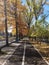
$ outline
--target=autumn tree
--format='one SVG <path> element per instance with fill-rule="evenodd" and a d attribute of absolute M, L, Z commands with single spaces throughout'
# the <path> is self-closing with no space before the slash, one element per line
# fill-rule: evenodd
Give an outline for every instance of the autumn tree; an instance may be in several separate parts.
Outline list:
<path fill-rule="evenodd" d="M 45 5 L 49 6 L 49 2 L 46 0 L 26 0 L 27 4 L 24 6 L 26 6 L 26 10 L 22 13 L 24 13 L 24 17 L 26 21 L 28 24 L 29 31 L 30 29 L 31 25 L 33 22 L 35 26 L 39 19 L 40 20 L 41 20 L 42 23 L 46 18 L 47 16 L 48 18 L 49 14 L 47 10 L 48 15 L 47 13 L 46 15 L 44 12 L 45 9 L 44 6 L 47 6 Z"/>

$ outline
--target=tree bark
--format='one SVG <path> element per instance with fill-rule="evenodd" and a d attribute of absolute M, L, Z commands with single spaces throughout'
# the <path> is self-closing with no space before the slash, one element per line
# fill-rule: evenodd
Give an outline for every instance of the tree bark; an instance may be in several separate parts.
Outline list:
<path fill-rule="evenodd" d="M 8 46 L 9 45 L 8 42 L 8 33 L 7 29 L 8 31 L 7 22 L 7 15 L 6 4 L 6 0 L 4 0 L 4 9 L 5 21 L 5 26 L 6 38 L 6 45 Z"/>

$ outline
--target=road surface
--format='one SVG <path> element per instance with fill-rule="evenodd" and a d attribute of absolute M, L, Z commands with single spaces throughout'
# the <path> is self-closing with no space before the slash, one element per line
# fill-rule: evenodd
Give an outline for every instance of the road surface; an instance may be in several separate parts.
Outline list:
<path fill-rule="evenodd" d="M 36 50 L 30 43 L 24 42 L 23 43 L 19 43 L 21 44 L 16 48 L 14 52 L 2 65 L 47 65 L 45 61 L 44 61 L 40 55 Z"/>

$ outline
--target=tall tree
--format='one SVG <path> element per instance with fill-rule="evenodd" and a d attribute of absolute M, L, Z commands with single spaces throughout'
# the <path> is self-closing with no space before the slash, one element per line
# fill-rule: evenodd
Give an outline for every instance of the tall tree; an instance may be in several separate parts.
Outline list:
<path fill-rule="evenodd" d="M 7 29 L 8 31 L 7 24 L 7 15 L 6 4 L 6 0 L 4 0 L 4 8 L 5 20 L 5 25 L 6 37 L 6 45 L 8 46 L 9 45 L 8 42 L 8 33 Z"/>
<path fill-rule="evenodd" d="M 27 4 L 26 7 L 27 5 L 27 10 L 25 10 L 25 15 L 24 13 L 25 17 L 24 15 L 25 20 L 27 20 L 29 30 L 30 30 L 30 26 L 33 21 L 36 25 L 36 21 L 37 23 L 39 19 L 42 19 L 41 22 L 46 19 L 47 16 L 48 18 L 49 15 L 48 10 L 47 12 L 48 14 L 45 14 L 44 11 L 45 10 L 44 6 L 48 5 L 49 6 L 48 2 L 49 3 L 47 0 L 26 0 Z M 43 16 L 44 16 L 44 17 L 43 18 Z"/>

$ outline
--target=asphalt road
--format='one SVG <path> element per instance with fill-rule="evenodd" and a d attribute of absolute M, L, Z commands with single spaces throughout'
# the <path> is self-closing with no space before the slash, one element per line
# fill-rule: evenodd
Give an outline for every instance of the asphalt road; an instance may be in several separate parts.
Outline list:
<path fill-rule="evenodd" d="M 11 57 L 7 59 L 9 60 L 5 61 L 7 62 L 2 64 L 4 65 L 47 65 L 45 61 L 44 61 L 40 55 L 33 46 L 29 43 L 24 42 L 20 44 L 15 50 Z"/>

